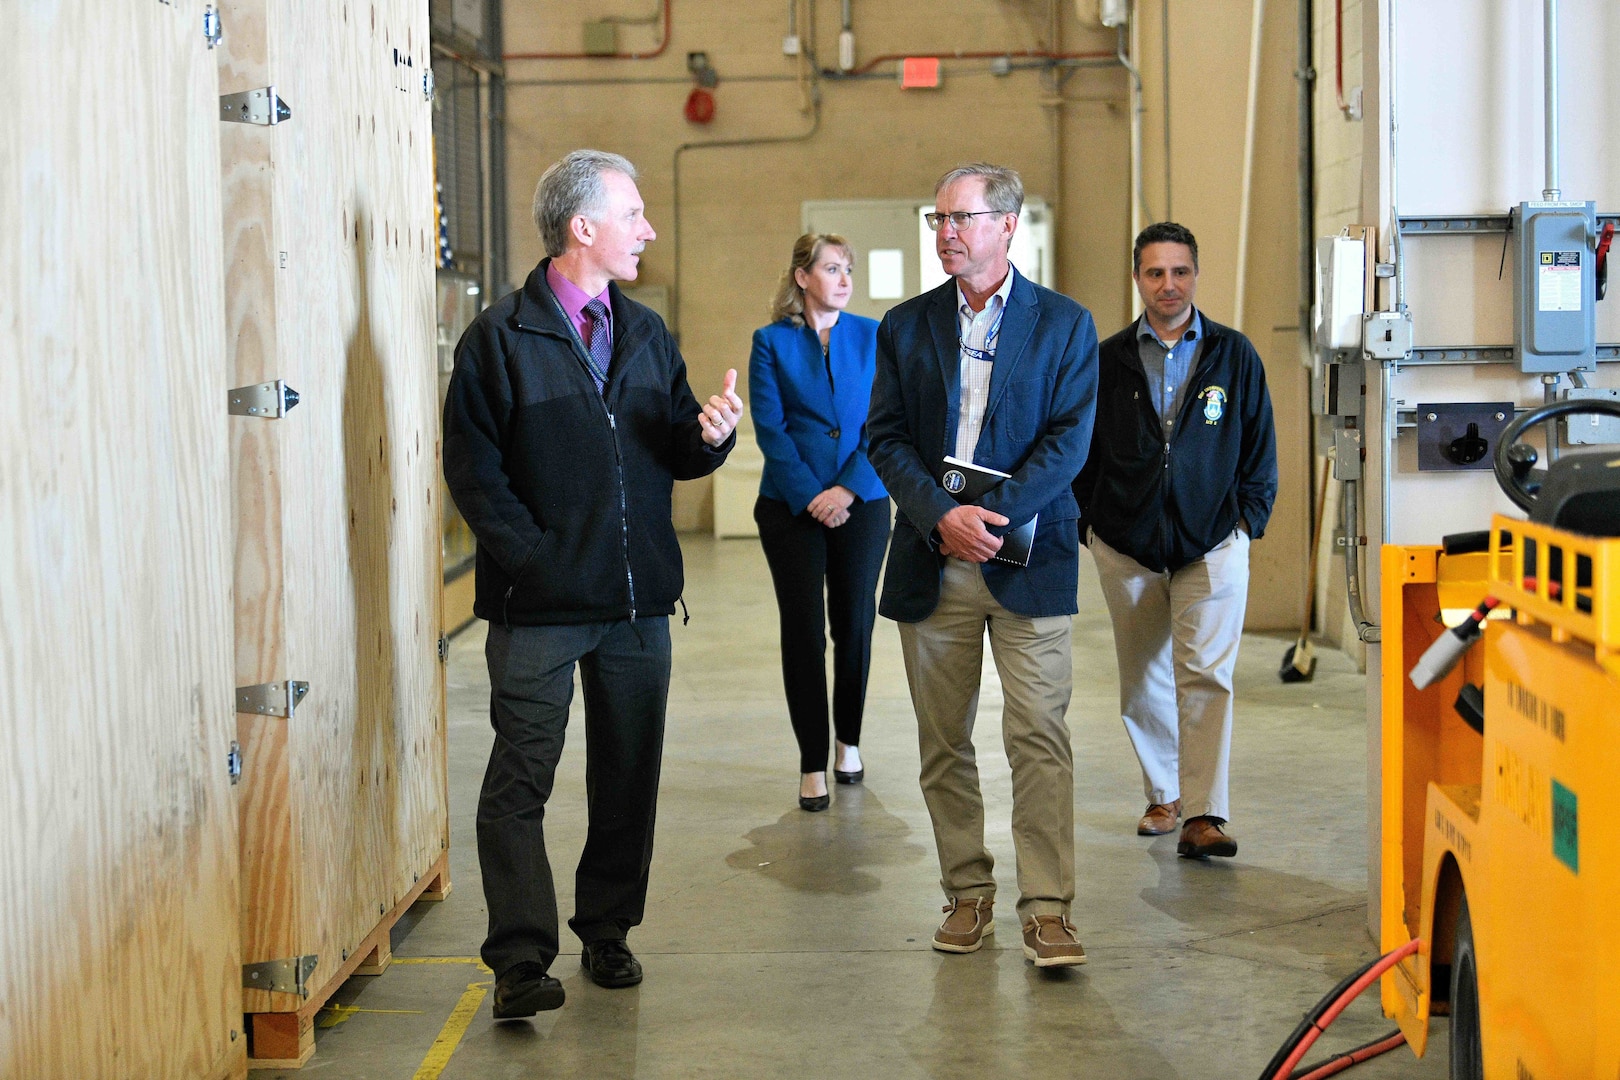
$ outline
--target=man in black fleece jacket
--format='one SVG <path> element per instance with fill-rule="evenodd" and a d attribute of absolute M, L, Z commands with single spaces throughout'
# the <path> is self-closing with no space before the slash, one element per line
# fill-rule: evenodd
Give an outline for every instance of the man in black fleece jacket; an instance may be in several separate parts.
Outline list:
<path fill-rule="evenodd" d="M 547 168 L 537 187 L 533 213 L 548 255 L 520 289 L 489 308 L 472 323 L 459 343 L 444 412 L 444 467 L 449 490 L 478 540 L 475 613 L 490 622 L 486 648 L 495 739 L 477 811 L 478 850 L 490 922 L 481 956 L 497 975 L 493 1006 L 497 1020 L 526 1016 L 563 1005 L 564 988 L 547 970 L 559 951 L 557 900 L 544 844 L 543 817 L 564 742 L 576 663 L 584 692 L 589 825 L 577 872 L 573 931 L 583 943 L 582 963 L 592 980 L 606 988 L 636 985 L 643 972 L 624 939 L 642 919 L 648 882 L 671 658 L 668 618 L 683 589 L 681 553 L 671 520 L 672 482 L 714 472 L 729 453 L 743 408 L 730 370 L 721 392 L 701 408 L 689 389 L 683 359 L 659 316 L 623 295 L 614 282 L 634 280 L 644 245 L 654 239 L 629 160 L 583 149 Z"/>
<path fill-rule="evenodd" d="M 1184 226 L 1162 222 L 1144 229 L 1134 244 L 1133 277 L 1144 304 L 1144 316 L 1100 345 L 1097 414 L 1090 454 L 1074 488 L 1115 632 L 1122 717 L 1141 764 L 1149 807 L 1137 825 L 1139 835 L 1165 835 L 1184 817 L 1177 853 L 1189 857 L 1234 856 L 1238 845 L 1228 832 L 1228 768 L 1233 717 L 1232 680 L 1244 620 L 1249 578 L 1249 544 L 1263 535 L 1277 490 L 1275 432 L 1262 363 L 1246 336 L 1203 317 L 1193 305 L 1198 273 L 1196 238 Z"/>

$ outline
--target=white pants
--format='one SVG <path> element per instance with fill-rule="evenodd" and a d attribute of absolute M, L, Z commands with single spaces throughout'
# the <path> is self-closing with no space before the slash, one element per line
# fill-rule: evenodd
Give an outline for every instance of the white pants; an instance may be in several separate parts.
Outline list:
<path fill-rule="evenodd" d="M 1145 795 L 1150 803 L 1167 804 L 1181 798 L 1183 819 L 1208 815 L 1224 820 L 1229 817 L 1228 772 L 1233 714 L 1232 682 L 1245 613 L 1249 575 L 1249 536 L 1239 529 L 1200 559 L 1172 572 L 1153 572 L 1094 536 L 1089 545 L 1113 624 L 1119 673 L 1121 715 L 1143 770 Z"/>

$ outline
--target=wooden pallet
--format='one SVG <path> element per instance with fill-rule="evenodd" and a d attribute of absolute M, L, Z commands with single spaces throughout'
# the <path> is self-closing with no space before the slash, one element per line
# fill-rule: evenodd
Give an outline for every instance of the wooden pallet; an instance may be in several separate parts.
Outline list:
<path fill-rule="evenodd" d="M 314 1053 L 313 1021 L 316 1015 L 351 975 L 374 976 L 383 974 L 391 964 L 391 931 L 405 913 L 418 900 L 441 901 L 449 896 L 451 888 L 447 853 L 442 855 L 348 956 L 336 972 L 295 1011 L 250 1013 L 245 1016 L 248 1039 L 248 1068 L 253 1069 L 290 1069 L 303 1067 Z"/>

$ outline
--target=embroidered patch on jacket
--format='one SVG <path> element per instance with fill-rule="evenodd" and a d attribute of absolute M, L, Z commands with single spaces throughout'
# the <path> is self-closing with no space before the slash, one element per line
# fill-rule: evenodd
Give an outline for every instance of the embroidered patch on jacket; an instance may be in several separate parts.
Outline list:
<path fill-rule="evenodd" d="M 1203 399 L 1204 403 L 1202 411 L 1206 424 L 1213 425 L 1217 424 L 1223 416 L 1227 395 L 1223 388 L 1216 386 L 1209 386 L 1200 392 L 1199 397 Z"/>

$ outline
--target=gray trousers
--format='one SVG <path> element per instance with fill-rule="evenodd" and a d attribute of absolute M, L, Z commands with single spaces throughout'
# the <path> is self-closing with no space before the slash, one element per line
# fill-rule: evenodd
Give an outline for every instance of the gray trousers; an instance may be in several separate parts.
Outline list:
<path fill-rule="evenodd" d="M 939 605 L 925 621 L 898 624 L 904 660 L 918 724 L 921 756 L 921 785 L 933 826 L 947 898 L 994 898 L 993 859 L 984 842 L 984 810 L 972 737 L 978 704 L 984 641 L 987 629 L 1004 696 L 1002 732 L 1013 781 L 1012 823 L 1021 920 L 1037 914 L 1067 914 L 1075 893 L 1072 750 L 1065 716 L 1072 692 L 1071 616 L 1033 618 L 1009 612 L 992 597 L 978 565 L 947 558 Z"/>
<path fill-rule="evenodd" d="M 1120 683 L 1120 713 L 1143 770 L 1145 795 L 1150 803 L 1166 804 L 1181 798 L 1183 819 L 1198 816 L 1229 817 L 1228 773 L 1233 715 L 1233 674 L 1241 638 L 1249 580 L 1249 536 L 1237 529 L 1233 535 L 1199 559 L 1173 572 L 1153 572 L 1093 535 L 1089 545 L 1113 624 Z"/>

